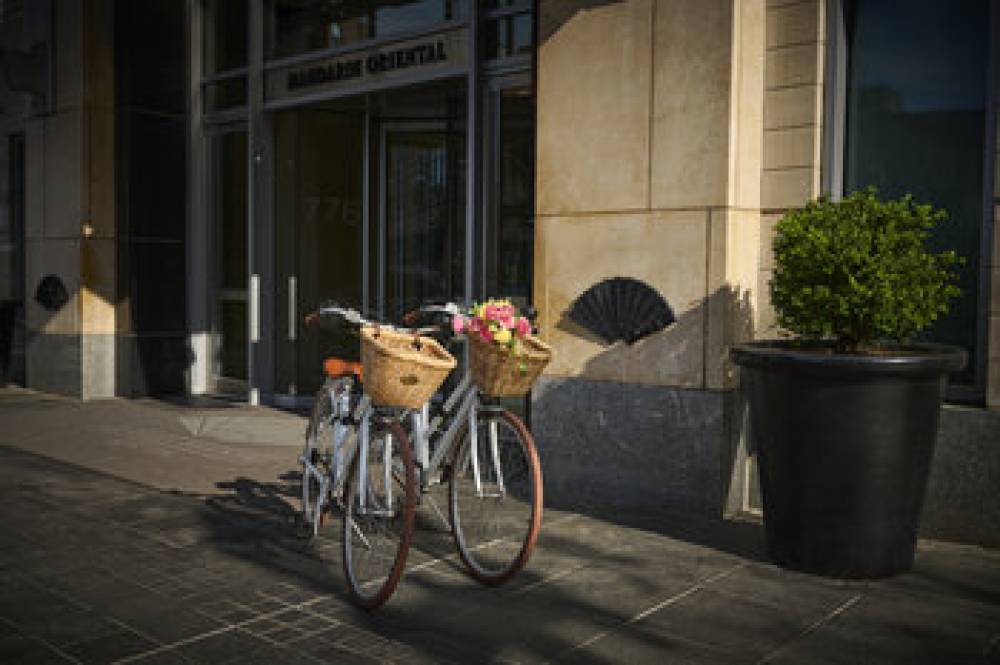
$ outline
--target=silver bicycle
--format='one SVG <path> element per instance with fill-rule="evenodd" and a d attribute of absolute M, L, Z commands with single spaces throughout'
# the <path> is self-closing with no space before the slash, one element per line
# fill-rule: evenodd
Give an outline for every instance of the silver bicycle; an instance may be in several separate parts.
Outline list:
<path fill-rule="evenodd" d="M 542 517 L 542 474 L 534 440 L 520 417 L 498 405 L 489 403 L 478 394 L 467 373 L 418 409 L 403 409 L 375 406 L 364 392 L 360 364 L 328 359 L 324 365 L 327 377 L 315 400 L 302 455 L 302 516 L 311 533 L 317 534 L 333 509 L 342 512 L 343 568 L 352 600 L 365 609 L 376 609 L 390 598 L 403 573 L 412 538 L 416 505 L 424 497 L 438 511 L 429 494 L 431 487 L 448 482 L 448 520 L 460 558 L 473 578 L 486 585 L 501 585 L 524 567 L 534 548 Z M 433 336 L 446 343 L 452 338 L 451 320 L 460 310 L 454 303 L 423 306 L 403 319 L 415 326 L 404 331 Z M 309 317 L 330 317 L 347 326 L 377 325 L 351 309 L 327 305 Z"/>

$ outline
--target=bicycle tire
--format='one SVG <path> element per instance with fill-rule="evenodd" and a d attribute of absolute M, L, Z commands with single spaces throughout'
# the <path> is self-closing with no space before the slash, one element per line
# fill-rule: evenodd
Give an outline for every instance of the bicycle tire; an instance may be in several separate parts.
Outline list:
<path fill-rule="evenodd" d="M 309 459 L 314 466 L 324 468 L 328 474 L 327 462 L 330 451 L 322 449 L 322 443 L 330 440 L 332 405 L 330 397 L 332 391 L 336 389 L 342 380 L 328 377 L 317 393 L 306 430 L 304 449 L 302 455 L 305 459 Z M 325 509 L 318 516 L 314 514 L 319 504 L 320 482 L 306 471 L 305 464 L 301 464 L 301 520 L 308 529 L 308 535 L 313 536 L 325 525 L 329 514 L 330 502 L 326 502 Z M 323 459 L 325 453 L 327 460 Z"/>
<path fill-rule="evenodd" d="M 368 448 L 368 465 L 366 501 L 369 505 L 385 506 L 387 515 L 378 515 L 373 511 L 365 515 L 358 515 L 358 491 L 360 448 L 352 461 L 344 490 L 344 508 L 342 526 L 343 570 L 352 602 L 363 609 L 373 610 L 385 603 L 393 593 L 403 573 L 414 530 L 416 498 L 416 471 L 409 440 L 399 423 L 393 420 L 386 423 L 372 422 Z M 383 455 L 386 434 L 390 434 L 392 467 L 390 485 L 394 492 L 389 502 L 385 500 Z M 371 557 L 376 543 L 387 551 L 362 570 L 356 556 L 366 550 Z"/>
<path fill-rule="evenodd" d="M 480 477 L 482 492 L 477 494 L 471 455 L 471 438 L 467 431 L 455 454 L 449 486 L 449 510 L 453 536 L 459 555 L 470 575 L 485 586 L 497 586 L 509 580 L 525 566 L 535 547 L 543 513 L 543 482 L 539 459 L 533 438 L 522 421 L 515 414 L 505 411 L 482 414 L 477 420 Z M 502 491 L 497 479 L 489 437 L 490 425 L 495 422 L 497 426 L 497 450 L 501 463 Z"/>

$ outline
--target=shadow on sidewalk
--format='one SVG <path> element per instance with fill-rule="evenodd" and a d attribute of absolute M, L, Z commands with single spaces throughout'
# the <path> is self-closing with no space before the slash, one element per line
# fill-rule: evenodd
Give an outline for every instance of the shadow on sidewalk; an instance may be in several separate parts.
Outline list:
<path fill-rule="evenodd" d="M 336 618 L 427 654 L 436 661 L 489 662 L 498 657 L 510 657 L 512 647 L 531 660 L 568 655 L 576 644 L 577 630 L 593 635 L 610 626 L 621 625 L 634 615 L 633 604 L 652 593 L 661 594 L 704 575 L 705 553 L 693 552 L 681 557 L 689 563 L 671 563 L 678 579 L 660 579 L 652 584 L 647 565 L 660 556 L 643 547 L 618 549 L 615 538 L 630 540 L 616 525 L 596 526 L 603 534 L 590 540 L 563 533 L 545 535 L 545 524 L 576 517 L 570 514 L 550 513 L 551 522 L 543 522 L 541 550 L 531 564 L 507 586 L 496 589 L 484 588 L 465 575 L 457 556 L 451 534 L 426 500 L 418 508 L 414 542 L 410 552 L 407 572 L 389 603 L 373 614 L 350 607 L 341 569 L 340 515 L 333 514 L 320 538 L 308 538 L 298 519 L 300 473 L 289 470 L 268 483 L 244 477 L 216 484 L 227 495 L 204 497 L 203 519 L 211 532 L 210 542 L 224 553 L 294 578 L 296 584 L 319 594 L 332 594 L 336 601 Z M 579 566 L 614 572 L 615 581 L 583 582 L 565 573 L 570 560 Z M 636 628 L 635 637 L 668 655 L 682 646 L 653 631 Z M 731 557 L 720 553 L 718 557 L 707 554 L 711 568 L 734 565 Z M 662 554 L 664 563 L 679 555 L 675 548 Z M 566 621 L 575 623 L 575 630 L 566 631 Z M 591 662 L 607 662 L 588 653 Z M 642 520 L 637 518 L 633 527 L 643 529 Z M 623 516 L 611 515 L 613 524 Z"/>

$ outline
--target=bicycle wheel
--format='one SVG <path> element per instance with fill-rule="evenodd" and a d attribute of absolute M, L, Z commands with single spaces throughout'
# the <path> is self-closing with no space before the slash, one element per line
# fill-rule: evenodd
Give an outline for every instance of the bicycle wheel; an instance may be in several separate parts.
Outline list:
<path fill-rule="evenodd" d="M 416 478 L 414 462 L 408 438 L 399 423 L 393 420 L 383 423 L 372 422 L 367 449 L 367 470 L 362 491 L 358 469 L 361 457 L 361 448 L 351 464 L 344 493 L 343 538 L 343 567 L 352 602 L 365 609 L 376 609 L 390 597 L 402 576 L 413 533 L 416 498 Z"/>
<path fill-rule="evenodd" d="M 307 427 L 302 459 L 308 460 L 312 466 L 323 474 L 329 474 L 329 459 L 332 436 L 332 421 L 333 409 L 332 396 L 341 386 L 341 380 L 327 378 L 317 393 L 311 415 Z M 301 463 L 302 514 L 301 518 L 310 535 L 316 535 L 320 527 L 325 525 L 330 506 L 329 497 L 321 497 L 321 486 L 319 478 L 308 470 L 306 463 Z"/>
<path fill-rule="evenodd" d="M 492 586 L 502 584 L 522 569 L 532 553 L 541 523 L 543 486 L 540 466 L 533 438 L 517 415 L 504 411 L 481 411 L 477 419 L 477 450 L 472 450 L 472 440 L 467 432 L 457 451 L 450 479 L 449 504 L 453 534 L 458 551 L 470 574 L 481 583 Z M 479 478 L 478 488 L 476 481 L 477 469 Z"/>

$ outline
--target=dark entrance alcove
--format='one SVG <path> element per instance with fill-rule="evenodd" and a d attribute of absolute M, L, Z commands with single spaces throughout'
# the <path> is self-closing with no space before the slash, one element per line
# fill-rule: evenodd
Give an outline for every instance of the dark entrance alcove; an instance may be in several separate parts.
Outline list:
<path fill-rule="evenodd" d="M 115 3 L 115 83 L 118 286 L 116 352 L 117 394 L 130 397 L 184 392 L 189 361 L 186 332 L 186 108 L 187 18 L 184 4 L 171 0 L 147 0 L 140 2 L 121 0 Z"/>

